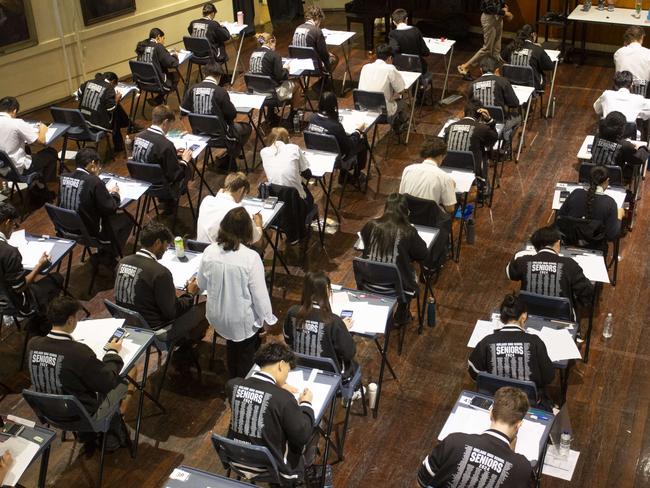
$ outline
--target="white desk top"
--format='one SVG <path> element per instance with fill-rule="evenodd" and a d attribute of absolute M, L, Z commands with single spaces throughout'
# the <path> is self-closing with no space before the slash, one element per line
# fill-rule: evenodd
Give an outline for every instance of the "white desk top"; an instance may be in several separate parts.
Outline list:
<path fill-rule="evenodd" d="M 356 32 L 344 31 L 339 31 L 327 29 L 322 29 L 322 32 L 325 38 L 326 44 L 329 46 L 339 46 L 346 42 L 350 39 L 356 35 Z"/>
<path fill-rule="evenodd" d="M 381 114 L 376 112 L 362 111 L 346 109 L 341 109 L 339 112 L 339 119 L 348 135 L 353 133 L 362 122 L 364 126 L 363 132 L 367 132 L 374 124 Z"/>
<path fill-rule="evenodd" d="M 535 90 L 535 87 L 530 87 L 518 85 L 513 84 L 512 86 L 519 101 L 520 106 L 525 104 L 530 98 Z"/>
<path fill-rule="evenodd" d="M 252 216 L 259 212 L 262 217 L 263 227 L 265 230 L 268 226 L 275 218 L 285 203 L 279 200 L 273 209 L 263 208 L 263 200 L 258 198 L 246 197 L 242 201 L 243 206 L 249 213 Z"/>
<path fill-rule="evenodd" d="M 552 206 L 552 210 L 559 210 L 561 207 L 563 202 L 560 201 L 560 195 L 561 191 L 567 191 L 571 192 L 579 188 L 587 189 L 589 187 L 585 184 L 579 183 L 557 182 L 553 197 Z M 615 200 L 618 208 L 622 208 L 625 200 L 626 194 L 625 188 L 613 187 L 608 187 L 604 192 Z"/>
<path fill-rule="evenodd" d="M 545 49 L 545 51 L 553 63 L 558 63 L 561 52 L 560 50 Z"/>
<path fill-rule="evenodd" d="M 424 37 L 425 43 L 432 54 L 446 55 L 453 47 L 456 42 L 455 40 L 447 39 L 432 38 Z"/>
<path fill-rule="evenodd" d="M 188 260 L 184 262 L 179 260 L 176 256 L 175 250 L 170 248 L 166 250 L 163 256 L 159 261 L 159 263 L 166 267 L 171 273 L 173 278 L 175 289 L 184 290 L 186 284 L 191 278 L 197 274 L 201 259 L 202 253 L 191 252 L 186 250 L 185 255 Z"/>
<path fill-rule="evenodd" d="M 235 36 L 237 35 L 245 29 L 248 25 L 246 24 L 239 24 L 236 22 L 221 22 L 221 25 L 225 27 L 229 32 L 231 36 Z"/>
<path fill-rule="evenodd" d="M 253 110 L 260 110 L 267 96 L 262 95 L 252 94 L 240 92 L 228 91 L 229 98 L 239 113 L 247 113 Z"/>
<path fill-rule="evenodd" d="M 639 19 L 634 17 L 635 11 L 634 9 L 616 7 L 614 11 L 602 10 L 598 10 L 597 6 L 593 6 L 586 12 L 582 10 L 582 5 L 578 5 L 569 16 L 568 20 L 596 23 L 601 23 L 625 25 L 634 25 L 644 27 L 649 25 L 646 21 L 648 10 L 642 10 Z"/>
<path fill-rule="evenodd" d="M 181 136 L 171 136 L 167 135 L 167 137 L 174 145 L 176 149 L 187 149 L 195 146 L 192 152 L 192 158 L 196 159 L 207 146 L 209 140 L 209 136 L 204 136 L 189 134 L 185 134 Z"/>
<path fill-rule="evenodd" d="M 123 99 L 129 94 L 134 91 L 135 91 L 138 95 L 140 91 L 138 87 L 134 84 L 119 82 L 115 88 L 115 92 L 119 94 L 121 99 Z"/>
<path fill-rule="evenodd" d="M 182 50 L 176 51 L 176 53 L 178 57 L 179 65 L 181 65 L 191 58 L 194 54 L 192 52 L 184 49 L 180 49 Z"/>
<path fill-rule="evenodd" d="M 306 149 L 302 151 L 307 160 L 313 177 L 318 178 L 322 178 L 325 174 L 333 172 L 335 163 L 338 156 L 337 154 L 328 152 Z"/>
<path fill-rule="evenodd" d="M 288 69 L 290 75 L 295 76 L 300 76 L 303 71 L 310 71 L 315 69 L 315 67 L 312 58 L 305 58 L 301 59 L 297 58 L 290 58 L 282 57 L 283 68 Z"/>
<path fill-rule="evenodd" d="M 405 87 L 404 91 L 410 89 L 413 84 L 421 77 L 421 73 L 419 72 L 402 71 L 398 71 L 402 77 L 404 81 L 405 85 Z"/>
<path fill-rule="evenodd" d="M 333 290 L 331 301 L 332 312 L 338 315 L 344 310 L 351 310 L 353 313 L 352 317 L 353 325 L 349 332 L 365 335 L 369 335 L 373 336 L 385 333 L 388 320 L 394 304 L 396 300 L 390 299 L 380 299 L 379 303 L 375 304 L 358 297 L 358 294 L 350 293 L 343 289 L 339 289 L 335 290 L 336 286 L 332 285 Z M 364 296 L 363 292 L 359 292 L 360 296 Z"/>
<path fill-rule="evenodd" d="M 103 173 L 98 176 L 110 190 L 114 185 L 118 186 L 120 198 L 121 198 L 120 207 L 122 207 L 131 201 L 136 201 L 151 187 L 151 183 L 133 179 L 128 177 L 115 175 L 108 173 Z"/>
<path fill-rule="evenodd" d="M 450 175 L 456 184 L 455 192 L 460 193 L 466 193 L 470 191 L 472 185 L 476 178 L 475 173 L 469 171 L 465 171 L 458 169 L 453 168 L 449 168 L 442 166 L 441 168 Z"/>
<path fill-rule="evenodd" d="M 577 157 L 580 160 L 588 161 L 592 159 L 591 149 L 595 136 L 593 135 L 587 135 L 584 140 L 578 152 Z M 647 142 L 640 140 L 639 141 L 627 139 L 630 142 L 635 145 L 637 149 L 640 147 L 647 146 Z"/>

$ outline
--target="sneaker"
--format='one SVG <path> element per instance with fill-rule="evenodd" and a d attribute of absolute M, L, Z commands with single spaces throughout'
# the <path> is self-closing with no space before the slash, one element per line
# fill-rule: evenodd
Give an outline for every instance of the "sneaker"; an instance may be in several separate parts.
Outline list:
<path fill-rule="evenodd" d="M 351 399 L 352 402 L 356 401 L 362 398 L 362 391 L 363 389 L 363 394 L 364 396 L 366 392 L 366 388 L 363 386 L 362 386 L 354 392 Z"/>

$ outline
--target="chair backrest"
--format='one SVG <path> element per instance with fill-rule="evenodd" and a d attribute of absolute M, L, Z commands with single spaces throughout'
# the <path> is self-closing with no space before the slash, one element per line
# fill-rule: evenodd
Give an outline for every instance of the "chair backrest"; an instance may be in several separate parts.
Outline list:
<path fill-rule="evenodd" d="M 407 194 L 405 195 L 409 212 L 409 220 L 411 224 L 438 228 L 442 226 L 450 227 L 451 220 L 449 214 L 442 209 L 438 203 L 432 200 L 424 199 Z"/>
<path fill-rule="evenodd" d="M 321 70 L 321 61 L 316 50 L 312 47 L 305 47 L 293 45 L 288 46 L 289 57 L 299 59 L 312 59 L 314 70 L 307 70 L 303 71 L 302 75 L 315 76 L 320 76 L 323 74 Z"/>
<path fill-rule="evenodd" d="M 609 176 L 609 184 L 612 186 L 624 186 L 623 181 L 623 177 L 622 168 L 617 165 L 611 165 L 607 164 L 603 166 L 608 170 Z M 597 166 L 599 164 L 589 163 L 581 163 L 579 170 L 579 177 L 578 181 L 581 183 L 589 183 L 590 179 L 590 173 L 593 167 Z"/>
<path fill-rule="evenodd" d="M 180 189 L 175 185 L 170 185 L 167 181 L 161 165 L 152 163 L 144 163 L 127 160 L 127 168 L 131 178 L 151 183 L 151 185 L 146 192 L 149 196 L 159 198 L 176 198 Z"/>
<path fill-rule="evenodd" d="M 268 483 L 283 484 L 278 465 L 268 448 L 264 446 L 258 446 L 227 438 L 213 433 L 211 439 L 214 448 L 220 459 L 224 469 L 233 471 L 251 481 Z"/>
<path fill-rule="evenodd" d="M 596 136 L 593 141 L 591 151 L 592 157 L 590 162 L 599 165 L 616 165 L 620 151 L 622 150 L 622 145 L 616 142 L 610 141 Z"/>
<path fill-rule="evenodd" d="M 205 250 L 211 243 L 203 242 L 191 239 L 187 239 L 185 243 L 187 248 L 189 251 L 198 252 L 204 252 Z"/>
<path fill-rule="evenodd" d="M 537 388 L 534 382 L 514 379 L 495 375 L 485 372 L 478 372 L 476 381 L 477 391 L 479 393 L 487 395 L 494 396 L 497 390 L 503 387 L 514 387 L 523 391 L 527 396 L 531 405 L 536 405 L 538 402 L 538 393 Z"/>
<path fill-rule="evenodd" d="M 234 138 L 230 136 L 228 125 L 223 118 L 218 115 L 205 115 L 190 113 L 188 119 L 194 135 L 205 135 L 210 137 L 210 147 L 226 147 L 235 142 Z"/>
<path fill-rule="evenodd" d="M 485 108 L 487 109 L 491 116 L 497 124 L 503 124 L 505 121 L 505 115 L 503 107 L 491 105 L 486 105 Z"/>
<path fill-rule="evenodd" d="M 607 250 L 607 242 L 604 223 L 599 220 L 559 215 L 556 220 L 556 225 L 562 236 L 562 242 L 567 245 L 603 250 Z"/>
<path fill-rule="evenodd" d="M 397 70 L 401 71 L 418 72 L 422 72 L 422 61 L 419 55 L 405 54 L 395 54 L 393 58 L 393 63 Z"/>
<path fill-rule="evenodd" d="M 8 172 L 4 175 L 0 174 L 0 178 L 1 177 L 8 181 L 13 182 L 23 182 L 23 176 L 18 171 L 13 161 L 6 152 L 0 150 L 0 170 L 8 168 Z"/>
<path fill-rule="evenodd" d="M 380 113 L 385 116 L 387 113 L 387 109 L 385 97 L 383 92 L 368 91 L 355 89 L 353 91 L 354 110 L 365 111 Z"/>
<path fill-rule="evenodd" d="M 476 174 L 476 164 L 473 152 L 469 151 L 448 151 L 441 165 L 445 167 L 453 168 L 475 172 Z"/>
<path fill-rule="evenodd" d="M 191 62 L 201 61 L 206 60 L 201 58 L 211 59 L 211 49 L 210 44 L 207 38 L 203 37 L 198 37 L 184 36 L 183 41 L 185 49 L 192 52 Z"/>
<path fill-rule="evenodd" d="M 630 90 L 632 94 L 638 94 L 648 98 L 648 86 L 650 83 L 648 80 L 644 80 L 634 79 L 632 86 Z"/>
<path fill-rule="evenodd" d="M 134 327 L 136 327 L 148 330 L 152 330 L 148 323 L 140 313 L 114 303 L 104 298 L 104 305 L 113 318 L 125 320 L 125 324 Z"/>
<path fill-rule="evenodd" d="M 244 77 L 248 92 L 251 93 L 262 94 L 273 98 L 277 97 L 276 90 L 278 83 L 269 76 L 260 74 L 246 73 Z"/>
<path fill-rule="evenodd" d="M 530 60 L 532 52 L 529 48 L 522 48 L 521 50 L 512 52 L 511 57 L 510 64 L 516 66 L 530 66 Z"/>
<path fill-rule="evenodd" d="M 535 76 L 533 68 L 528 65 L 522 65 L 506 64 L 502 66 L 502 75 L 506 78 L 513 84 L 532 87 L 535 87 Z"/>
<path fill-rule="evenodd" d="M 68 132 L 73 134 L 76 132 L 89 132 L 89 128 L 83 115 L 79 109 L 73 109 L 57 107 L 51 107 L 50 111 L 54 122 L 69 125 Z"/>
<path fill-rule="evenodd" d="M 300 353 L 299 351 L 295 351 L 298 365 L 314 369 L 340 374 L 340 369 L 336 362 L 332 358 L 309 355 Z M 294 351 L 296 345 L 294 340 Z"/>
<path fill-rule="evenodd" d="M 308 235 L 311 223 L 314 217 L 314 211 L 317 207 L 308 208 L 305 200 L 300 197 L 298 190 L 294 187 L 263 182 L 258 188 L 260 198 L 277 197 L 284 205 L 271 225 L 272 228 L 281 230 L 290 242 L 300 239 Z"/>
<path fill-rule="evenodd" d="M 86 227 L 82 219 L 76 211 L 62 208 L 46 202 L 45 207 L 49 217 L 55 228 L 57 236 L 67 239 L 73 240 L 86 247 L 99 247 L 99 243 L 97 239 L 91 236 Z"/>
<path fill-rule="evenodd" d="M 353 258 L 353 268 L 357 289 L 381 295 L 393 297 L 397 299 L 400 303 L 408 303 L 408 298 L 403 288 L 402 279 L 396 264 L 379 262 L 359 257 Z"/>
<path fill-rule="evenodd" d="M 570 300 L 565 297 L 556 297 L 543 295 L 524 291 L 520 291 L 519 296 L 527 305 L 528 314 L 549 319 L 565 321 L 574 321 L 574 316 L 572 306 Z"/>
<path fill-rule="evenodd" d="M 306 148 L 312 150 L 322 151 L 341 155 L 341 150 L 338 142 L 335 136 L 331 134 L 325 134 L 309 131 L 304 131 L 303 134 Z"/>
<path fill-rule="evenodd" d="M 164 86 L 161 77 L 153 64 L 148 62 L 133 60 L 129 60 L 129 64 L 133 79 L 133 80 L 141 91 L 145 91 L 157 93 L 163 93 L 168 91 Z"/>
<path fill-rule="evenodd" d="M 56 428 L 67 431 L 78 432 L 93 432 L 95 429 L 92 421 L 87 411 L 78 399 L 72 395 L 60 395 L 36 392 L 32 390 L 24 389 L 22 393 L 24 398 L 36 415 L 41 423 L 48 424 Z"/>

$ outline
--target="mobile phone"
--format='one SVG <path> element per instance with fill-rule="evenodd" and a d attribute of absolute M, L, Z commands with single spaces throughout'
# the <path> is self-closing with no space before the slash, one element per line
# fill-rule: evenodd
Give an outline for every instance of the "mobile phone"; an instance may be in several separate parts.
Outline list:
<path fill-rule="evenodd" d="M 587 151 L 590 152 L 592 151 L 593 144 L 588 144 L 587 147 Z"/>
<path fill-rule="evenodd" d="M 343 318 L 351 318 L 353 315 L 353 311 L 351 310 L 342 310 L 340 314 L 340 317 Z"/>
<path fill-rule="evenodd" d="M 189 261 L 188 257 L 184 255 L 180 257 L 178 256 L 175 257 L 179 260 L 178 261 L 185 263 Z"/>
<path fill-rule="evenodd" d="M 567 199 L 570 194 L 571 193 L 567 190 L 561 190 L 559 199 L 560 203 L 562 203 Z"/>
<path fill-rule="evenodd" d="M 108 343 L 118 340 L 125 336 L 126 332 L 126 330 L 125 329 L 120 327 L 121 328 L 117 328 L 109 340 Z M 108 344 L 104 346 L 104 350 L 108 350 L 109 348 L 109 344 Z"/>
<path fill-rule="evenodd" d="M 13 436 L 17 436 L 24 430 L 24 426 L 16 423 L 6 423 L 2 430 L 3 433 L 6 434 Z"/>
<path fill-rule="evenodd" d="M 273 209 L 277 203 L 279 198 L 275 197 L 269 197 L 265 199 L 263 204 L 263 208 L 268 209 Z"/>
<path fill-rule="evenodd" d="M 194 144 L 189 147 L 189 148 L 192 152 L 196 151 L 200 146 L 199 144 Z"/>
<path fill-rule="evenodd" d="M 485 410 L 489 410 L 492 406 L 493 404 L 493 400 L 480 397 L 476 396 L 471 400 L 470 404 L 471 406 Z"/>

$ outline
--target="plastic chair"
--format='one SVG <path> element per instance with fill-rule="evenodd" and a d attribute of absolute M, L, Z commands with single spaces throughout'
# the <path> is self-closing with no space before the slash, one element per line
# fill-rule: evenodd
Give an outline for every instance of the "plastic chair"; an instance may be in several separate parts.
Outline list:
<path fill-rule="evenodd" d="M 167 99 L 171 89 L 164 84 L 162 79 L 153 63 L 137 60 L 129 60 L 129 65 L 133 79 L 139 90 L 144 93 L 144 97 L 138 97 L 136 103 L 133 114 L 137 113 L 138 106 L 141 98 L 143 99 L 142 113 L 142 117 L 145 117 L 144 113 L 147 97 L 155 94 L 160 95 L 164 98 L 164 103 L 167 103 Z M 175 92 L 180 102 L 181 98 L 176 87 Z"/>
<path fill-rule="evenodd" d="M 648 80 L 644 80 L 634 79 L 630 91 L 634 94 L 638 94 L 648 98 L 648 85 L 650 84 Z"/>
<path fill-rule="evenodd" d="M 509 80 L 512 84 L 536 88 L 533 96 L 533 100 L 540 99 L 540 112 L 542 118 L 543 116 L 543 109 L 544 105 L 543 100 L 543 95 L 544 91 L 537 89 L 535 73 L 534 69 L 528 64 L 524 65 L 506 64 L 501 67 L 503 76 Z"/>
<path fill-rule="evenodd" d="M 604 165 L 608 171 L 609 175 L 609 184 L 612 186 L 624 187 L 622 168 L 617 165 Z M 590 179 L 590 173 L 592 168 L 601 164 L 595 163 L 581 163 L 579 170 L 579 176 L 578 181 L 581 183 L 589 183 Z"/>
<path fill-rule="evenodd" d="M 97 147 L 106 134 L 106 131 L 92 129 L 87 123 L 83 115 L 79 109 L 73 109 L 57 107 L 51 107 L 50 111 L 54 122 L 65 124 L 70 126 L 64 135 L 63 139 L 60 162 L 59 173 L 61 174 L 65 165 L 65 156 L 67 149 L 68 140 L 76 141 L 78 147 L 85 147 L 85 144 L 89 142 L 93 144 Z"/>
<path fill-rule="evenodd" d="M 208 243 L 195 240 L 191 239 L 187 239 L 185 243 L 188 250 L 190 251 L 202 253 L 211 243 Z"/>
<path fill-rule="evenodd" d="M 522 390 L 527 396 L 531 405 L 538 405 L 539 401 L 538 392 L 537 388 L 534 382 L 514 379 L 499 376 L 485 372 L 478 372 L 476 382 L 477 392 L 485 395 L 494 396 L 497 390 L 503 387 L 513 387 Z"/>
<path fill-rule="evenodd" d="M 293 45 L 288 46 L 289 57 L 297 59 L 311 59 L 313 63 L 314 69 L 310 70 L 304 70 L 301 74 L 299 79 L 302 86 L 306 104 L 308 104 L 312 112 L 316 111 L 308 96 L 307 91 L 310 87 L 312 78 L 317 78 L 320 85 L 318 88 L 319 95 L 318 102 L 320 103 L 321 98 L 324 91 L 326 81 L 329 77 L 329 74 L 324 72 L 321 68 L 321 61 L 316 51 L 313 47 L 304 47 Z"/>
<path fill-rule="evenodd" d="M 245 171 L 247 174 L 249 170 L 243 144 L 228 125 L 226 121 L 219 115 L 204 115 L 189 113 L 188 118 L 193 134 L 209 136 L 208 146 L 204 156 L 204 169 L 209 159 L 213 162 L 211 150 L 217 148 L 226 149 L 230 167 L 237 167 L 237 156 L 241 155 L 244 161 Z M 215 194 L 210 190 L 213 195 Z"/>
<path fill-rule="evenodd" d="M 198 68 L 199 74 L 199 81 L 203 79 L 203 74 L 200 67 L 210 63 L 212 59 L 211 49 L 210 44 L 207 38 L 201 37 L 183 36 L 184 49 L 193 53 L 187 62 L 188 65 L 186 74 L 184 96 L 187 91 L 191 83 L 190 83 L 192 68 L 195 64 Z"/>
<path fill-rule="evenodd" d="M 280 118 L 284 117 L 284 110 L 289 100 L 280 100 L 277 95 L 276 88 L 280 85 L 270 77 L 271 76 L 253 73 L 245 73 L 244 78 L 248 93 L 256 94 L 265 96 L 265 100 L 261 108 L 258 118 L 258 127 L 262 119 L 262 113 L 268 121 L 269 118 L 263 109 L 270 110 L 280 109 Z"/>
<path fill-rule="evenodd" d="M 569 299 L 565 297 L 559 297 L 549 296 L 523 291 L 519 291 L 519 297 L 527 304 L 528 314 L 544 318 L 563 321 L 575 321 L 575 316 L 573 308 Z"/>
<path fill-rule="evenodd" d="M 400 71 L 405 71 L 422 73 L 420 80 L 420 87 L 422 90 L 422 96 L 420 106 L 420 111 L 424 103 L 424 92 L 429 91 L 432 105 L 434 104 L 432 78 L 430 74 L 424 72 L 422 59 L 419 55 L 407 54 L 395 54 L 393 58 L 393 65 Z"/>
<path fill-rule="evenodd" d="M 11 184 L 11 188 L 9 198 L 13 197 L 14 192 L 17 192 L 23 209 L 26 210 L 24 196 L 19 185 L 22 184 L 26 184 L 29 188 L 37 181 L 43 177 L 39 172 L 35 172 L 27 174 L 23 173 L 21 174 L 17 169 L 12 159 L 4 151 L 0 151 L 0 169 L 8 168 L 10 170 L 5 174 L 0 173 L 0 177 Z M 21 216 L 23 221 L 29 213 L 28 211 Z"/>

